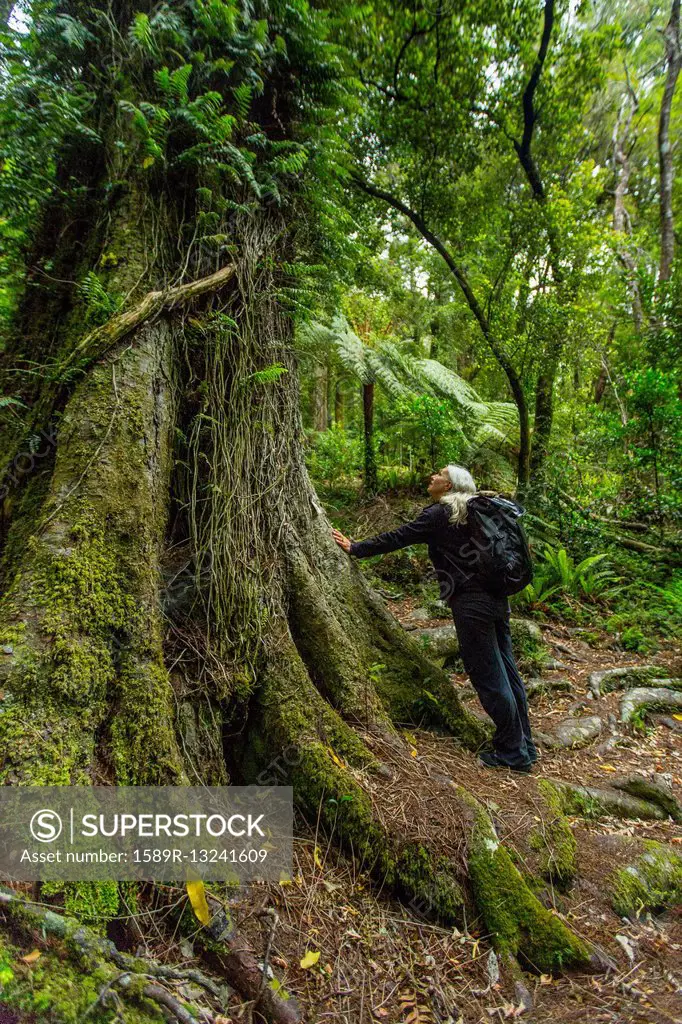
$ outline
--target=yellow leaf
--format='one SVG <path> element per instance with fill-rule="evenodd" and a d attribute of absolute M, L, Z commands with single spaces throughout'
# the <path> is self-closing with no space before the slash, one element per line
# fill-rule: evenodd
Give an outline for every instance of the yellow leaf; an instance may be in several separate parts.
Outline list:
<path fill-rule="evenodd" d="M 675 720 L 680 721 L 682 722 L 682 714 L 673 714 L 672 716 Z"/>
<path fill-rule="evenodd" d="M 314 851 L 314 861 L 317 867 L 323 869 L 324 865 L 320 857 L 320 850 L 318 846 L 315 846 Z"/>
<path fill-rule="evenodd" d="M 308 969 L 314 966 L 318 961 L 321 955 L 319 951 L 312 951 L 308 950 L 300 962 L 300 967 L 304 969 Z"/>
<path fill-rule="evenodd" d="M 211 913 L 206 898 L 204 884 L 201 880 L 193 880 L 186 883 L 186 888 L 194 913 L 197 918 L 204 926 L 209 926 L 211 919 Z"/>
<path fill-rule="evenodd" d="M 20 958 L 24 963 L 31 964 L 35 963 L 42 955 L 41 950 L 35 949 L 28 954 Z"/>
<path fill-rule="evenodd" d="M 412 748 L 411 748 L 410 752 L 411 756 L 415 758 L 418 756 L 418 752 L 416 749 Z"/>
<path fill-rule="evenodd" d="M 149 155 L 144 158 L 142 165 L 143 169 L 150 167 L 154 162 L 154 156 Z"/>
<path fill-rule="evenodd" d="M 333 750 L 331 747 L 326 747 L 327 750 L 334 763 L 341 768 L 345 767 L 343 762 Z"/>
<path fill-rule="evenodd" d="M 602 764 L 598 766 L 603 770 L 610 772 L 615 772 L 619 769 L 610 764 Z"/>

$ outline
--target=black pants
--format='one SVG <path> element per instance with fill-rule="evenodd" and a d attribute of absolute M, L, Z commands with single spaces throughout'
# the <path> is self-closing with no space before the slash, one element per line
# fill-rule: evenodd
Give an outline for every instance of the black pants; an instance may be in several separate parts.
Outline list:
<path fill-rule="evenodd" d="M 496 725 L 492 746 L 501 759 L 513 765 L 525 764 L 537 756 L 531 733 L 525 687 L 513 655 L 509 623 L 510 613 L 507 597 L 497 598 L 482 590 L 462 592 L 450 598 L 450 604 L 460 646 L 460 653 L 467 673 L 484 709 Z"/>

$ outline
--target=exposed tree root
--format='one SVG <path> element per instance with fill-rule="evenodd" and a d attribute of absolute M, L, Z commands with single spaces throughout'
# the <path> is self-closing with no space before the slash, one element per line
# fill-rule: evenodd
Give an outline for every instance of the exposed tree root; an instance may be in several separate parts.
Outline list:
<path fill-rule="evenodd" d="M 553 779 L 551 784 L 560 792 L 564 813 L 581 815 L 587 818 L 597 818 L 601 816 L 614 816 L 622 818 L 639 818 L 649 820 L 664 820 L 668 816 L 666 812 L 659 804 L 615 790 L 578 785 L 562 780 Z"/>
<path fill-rule="evenodd" d="M 640 798 L 658 805 L 675 821 L 682 822 L 682 806 L 673 793 L 672 789 L 657 779 L 651 780 L 639 775 L 634 774 L 622 779 L 614 779 L 613 787 Z"/>
<path fill-rule="evenodd" d="M 596 698 L 617 689 L 630 689 L 645 685 L 653 680 L 659 681 L 672 688 L 682 688 L 682 680 L 664 680 L 667 670 L 661 666 L 651 665 L 612 668 L 593 672 L 589 678 L 590 689 Z"/>
<path fill-rule="evenodd" d="M 299 803 L 309 817 L 317 816 L 327 833 L 340 841 L 362 866 L 421 911 L 446 923 L 461 923 L 467 898 L 467 879 L 459 867 L 424 843 L 389 828 L 376 812 L 363 782 L 376 767 L 368 756 L 359 756 L 357 735 L 320 699 L 309 679 L 308 673 L 290 638 L 281 637 L 277 661 L 262 679 L 260 716 L 254 726 L 254 734 L 267 740 L 260 754 L 267 766 L 269 753 L 275 756 L 258 780 L 272 783 L 278 771 L 293 784 Z M 448 796 L 462 808 L 461 821 L 468 837 L 468 873 L 475 905 L 498 948 L 545 972 L 589 961 L 589 950 L 558 917 L 542 907 L 498 840 L 487 812 L 471 795 L 453 783 L 433 781 L 434 786 L 446 786 Z M 290 751 L 286 761 L 276 756 L 279 750 Z"/>
<path fill-rule="evenodd" d="M 509 853 L 500 842 L 487 812 L 470 794 L 459 788 L 460 799 L 470 807 L 473 821 L 469 848 L 468 867 L 477 906 L 497 948 L 504 954 L 519 957 L 522 963 L 538 971 L 548 972 L 590 962 L 591 952 L 587 944 L 577 937 L 558 916 L 545 908 L 531 891 L 512 861 Z"/>
<path fill-rule="evenodd" d="M 561 794 L 548 779 L 539 779 L 537 786 L 546 806 L 546 814 L 531 839 L 531 844 L 540 850 L 540 870 L 545 877 L 560 889 L 569 889 L 577 872 L 577 843 L 569 822 L 563 810 Z"/>
<path fill-rule="evenodd" d="M 641 724 L 642 717 L 648 710 L 682 710 L 682 691 L 661 686 L 659 687 L 643 687 L 630 690 L 623 696 L 621 703 L 621 722 L 629 724 Z"/>

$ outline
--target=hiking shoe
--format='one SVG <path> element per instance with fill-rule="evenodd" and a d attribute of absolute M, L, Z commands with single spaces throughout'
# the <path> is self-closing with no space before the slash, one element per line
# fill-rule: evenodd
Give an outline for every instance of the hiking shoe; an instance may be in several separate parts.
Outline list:
<path fill-rule="evenodd" d="M 490 768 L 505 768 L 515 772 L 527 774 L 531 772 L 533 762 L 530 761 L 516 765 L 509 764 L 503 760 L 494 751 L 484 751 L 479 754 L 479 763 L 484 766 Z"/>

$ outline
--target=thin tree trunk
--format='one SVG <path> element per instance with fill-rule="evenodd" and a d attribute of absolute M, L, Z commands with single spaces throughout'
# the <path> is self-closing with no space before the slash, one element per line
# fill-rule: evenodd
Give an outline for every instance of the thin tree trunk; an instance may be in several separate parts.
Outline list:
<path fill-rule="evenodd" d="M 530 465 L 530 477 L 533 487 L 537 487 L 541 483 L 551 435 L 554 406 L 554 386 L 558 365 L 557 359 L 550 361 L 539 373 L 536 386 L 534 424 Z"/>
<path fill-rule="evenodd" d="M 344 397 L 340 380 L 337 377 L 334 387 L 334 422 L 335 426 L 340 428 L 344 426 Z"/>
<path fill-rule="evenodd" d="M 671 275 L 675 245 L 672 201 L 673 183 L 673 156 L 670 135 L 670 123 L 672 107 L 677 81 L 682 65 L 682 49 L 680 43 L 680 0 L 673 0 L 670 18 L 665 28 L 666 77 L 660 111 L 658 133 L 658 144 L 660 179 L 660 230 L 661 252 L 659 268 L 659 282 L 667 281 Z"/>
<path fill-rule="evenodd" d="M 618 246 L 619 257 L 626 271 L 629 290 L 631 295 L 633 319 L 637 333 L 641 333 L 643 328 L 643 309 L 636 264 L 627 244 L 626 237 L 631 234 L 630 221 L 625 204 L 625 197 L 628 193 L 630 174 L 629 150 L 631 146 L 630 132 L 633 118 L 639 108 L 637 97 L 628 82 L 629 109 L 623 122 L 621 108 L 613 133 L 613 143 L 614 163 L 617 170 L 617 178 L 614 198 L 613 231 L 624 239 Z"/>
<path fill-rule="evenodd" d="M 376 455 L 374 444 L 374 381 L 362 385 L 363 409 L 364 448 L 364 490 L 369 495 L 377 494 L 378 486 Z"/>

